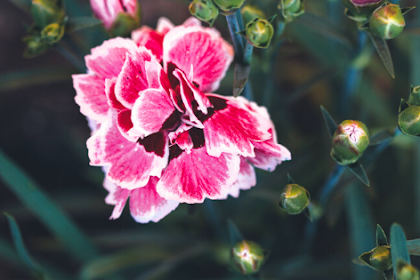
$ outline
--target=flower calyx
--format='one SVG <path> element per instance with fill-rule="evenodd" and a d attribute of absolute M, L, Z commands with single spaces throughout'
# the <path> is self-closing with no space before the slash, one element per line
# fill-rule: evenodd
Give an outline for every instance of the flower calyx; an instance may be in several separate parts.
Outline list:
<path fill-rule="evenodd" d="M 280 9 L 285 22 L 290 22 L 292 21 L 303 14 L 304 14 L 305 10 L 304 4 L 302 0 L 281 0 L 278 5 L 278 9 Z"/>
<path fill-rule="evenodd" d="M 420 136 L 420 86 L 415 87 L 411 87 L 410 95 L 407 103 L 404 99 L 401 99 L 398 114 L 398 125 L 400 129 L 405 135 L 416 136 Z"/>
<path fill-rule="evenodd" d="M 236 10 L 240 9 L 244 3 L 246 1 L 244 0 L 213 0 L 213 1 L 217 6 L 219 9 L 221 14 L 226 15 L 232 14 L 236 12 Z"/>
<path fill-rule="evenodd" d="M 383 272 L 392 269 L 392 262 L 390 246 L 386 245 L 380 245 L 368 252 L 366 252 L 359 256 L 359 260 L 360 260 L 365 264 L 374 270 Z"/>
<path fill-rule="evenodd" d="M 190 3 L 189 8 L 190 14 L 200 20 L 209 23 L 211 27 L 219 14 L 219 10 L 212 0 L 194 0 Z"/>
<path fill-rule="evenodd" d="M 275 16 L 269 19 L 255 18 L 246 24 L 246 27 L 244 31 L 238 32 L 240 35 L 244 36 L 251 45 L 258 48 L 268 48 L 274 34 L 274 29 L 271 23 Z"/>
<path fill-rule="evenodd" d="M 369 18 L 369 17 L 374 10 L 383 4 L 384 0 L 342 0 L 343 3 L 346 8 L 345 12 L 344 12 L 347 17 L 358 22 L 366 22 Z"/>
<path fill-rule="evenodd" d="M 376 9 L 372 14 L 369 21 L 369 31 L 373 34 L 383 39 L 392 39 L 396 37 L 401 34 L 405 26 L 405 22 L 401 8 L 398 5 L 390 3 L 386 3 Z"/>
<path fill-rule="evenodd" d="M 257 7 L 255 6 L 250 5 L 246 5 L 242 7 L 241 12 L 243 19 L 245 25 L 249 23 L 251 21 L 257 18 L 266 18 L 266 16 L 264 12 Z"/>
<path fill-rule="evenodd" d="M 296 215 L 302 213 L 308 206 L 310 202 L 310 195 L 308 191 L 300 185 L 296 184 L 287 184 L 281 193 L 280 200 L 279 204 L 280 208 L 290 215 Z"/>
<path fill-rule="evenodd" d="M 397 279 L 402 280 L 420 280 L 420 274 L 418 269 L 412 265 L 405 262 L 400 259 L 398 259 L 397 262 L 396 270 Z"/>
<path fill-rule="evenodd" d="M 252 241 L 247 240 L 243 240 L 235 244 L 235 246 L 231 249 L 230 260 L 230 269 L 239 274 L 246 275 L 250 275 L 258 272 L 268 256 L 267 251 L 263 249 L 260 245 Z"/>

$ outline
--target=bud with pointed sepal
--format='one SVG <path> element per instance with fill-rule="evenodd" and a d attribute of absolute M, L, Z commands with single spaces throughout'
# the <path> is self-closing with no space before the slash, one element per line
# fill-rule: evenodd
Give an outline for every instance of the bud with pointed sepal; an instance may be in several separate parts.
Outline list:
<path fill-rule="evenodd" d="M 241 35 L 245 36 L 249 43 L 253 46 L 259 48 L 267 48 L 269 45 L 274 34 L 274 29 L 272 25 L 269 20 L 259 18 L 255 18 L 255 19 L 249 22 L 246 26 L 245 31 L 241 32 Z"/>
<path fill-rule="evenodd" d="M 49 44 L 53 44 L 56 43 L 63 37 L 65 29 L 65 27 L 64 29 L 65 23 L 61 24 L 59 23 L 54 23 L 47 25 L 41 32 L 41 36 L 43 40 L 44 41 Z"/>
<path fill-rule="evenodd" d="M 258 244 L 252 241 L 244 240 L 243 241 L 236 243 L 234 247 L 231 250 L 230 268 L 234 271 L 240 274 L 245 275 L 249 275 L 258 272 L 263 264 L 267 257 L 266 251 Z"/>
<path fill-rule="evenodd" d="M 414 136 L 419 136 L 420 134 L 420 106 L 412 106 L 404 101 L 404 100 L 401 101 L 402 105 L 404 105 L 409 106 L 404 109 L 403 110 L 401 105 L 398 116 L 398 125 L 400 129 L 404 134 Z"/>
<path fill-rule="evenodd" d="M 23 38 L 23 40 L 27 46 L 24 52 L 23 56 L 26 58 L 32 58 L 36 56 L 40 55 L 46 52 L 49 48 L 49 47 L 48 43 L 43 40 L 42 40 L 41 36 L 37 35 L 30 35 Z"/>
<path fill-rule="evenodd" d="M 310 195 L 308 191 L 304 188 L 297 184 L 288 184 L 284 188 L 280 198 L 279 206 L 287 213 L 290 215 L 295 215 L 299 214 L 305 210 L 309 204 L 310 200 Z"/>
<path fill-rule="evenodd" d="M 383 272 L 387 271 L 391 269 L 392 269 L 392 262 L 390 246 L 386 245 L 382 245 L 376 247 L 370 251 L 366 252 L 359 256 L 359 259 L 366 265 L 375 270 Z"/>
<path fill-rule="evenodd" d="M 52 23 L 60 22 L 65 18 L 64 4 L 62 0 L 32 0 L 31 13 L 36 26 L 41 29 Z"/>
<path fill-rule="evenodd" d="M 112 36 L 123 36 L 121 37 L 129 36 L 133 30 L 137 29 L 140 25 L 141 15 L 141 8 L 137 0 L 90 0 L 91 7 L 95 17 L 103 21 L 104 26 Z"/>
<path fill-rule="evenodd" d="M 190 3 L 189 8 L 189 10 L 191 14 L 195 17 L 200 20 L 209 23 L 211 26 L 217 17 L 219 14 L 219 10 L 212 0 L 194 0 Z"/>
<path fill-rule="evenodd" d="M 221 13 L 225 14 L 225 15 L 234 13 L 237 10 L 241 8 L 245 1 L 246 0 L 213 0 L 213 2 L 217 5 L 220 10 Z"/>
<path fill-rule="evenodd" d="M 408 264 L 405 262 L 401 260 L 398 260 L 397 263 L 397 273 L 396 271 L 397 279 L 400 280 L 420 280 L 420 274 L 417 268 L 410 264 Z"/>
<path fill-rule="evenodd" d="M 394 4 L 386 3 L 380 7 L 375 10 L 372 15 L 369 22 L 369 28 L 370 32 L 379 37 L 383 39 L 392 39 L 401 34 L 403 30 L 405 25 L 405 21 L 401 10 L 399 6 Z"/>
<path fill-rule="evenodd" d="M 410 93 L 409 97 L 408 102 L 410 105 L 420 106 L 420 86 L 415 86 L 417 87 L 411 87 Z"/>
<path fill-rule="evenodd" d="M 281 0 L 278 6 L 279 10 L 280 8 L 282 12 L 282 14 L 286 22 L 290 22 L 304 13 L 305 11 L 304 5 L 302 0 Z"/>
<path fill-rule="evenodd" d="M 332 138 L 332 143 L 331 156 L 338 164 L 343 165 L 348 165 L 354 163 L 361 157 L 363 153 L 369 145 L 369 133 L 368 129 L 365 124 L 359 121 L 351 120 L 345 120 L 338 126 Z"/>
<path fill-rule="evenodd" d="M 343 3 L 346 8 L 345 14 L 350 18 L 354 20 L 359 22 L 363 22 L 367 21 L 370 15 L 374 10 L 380 6 L 381 6 L 384 1 L 385 0 L 342 0 Z"/>
<path fill-rule="evenodd" d="M 241 14 L 243 18 L 245 25 L 251 21 L 257 18 L 266 18 L 266 16 L 263 11 L 254 6 L 249 5 L 245 5 L 241 10 Z"/>

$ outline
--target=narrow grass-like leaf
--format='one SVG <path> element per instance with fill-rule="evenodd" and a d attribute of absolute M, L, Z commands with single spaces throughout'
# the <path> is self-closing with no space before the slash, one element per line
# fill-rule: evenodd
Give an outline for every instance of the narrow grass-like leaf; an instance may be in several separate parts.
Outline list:
<path fill-rule="evenodd" d="M 237 243 L 243 240 L 244 240 L 244 238 L 242 234 L 234 223 L 230 220 L 228 220 L 228 229 L 231 246 L 233 246 Z"/>
<path fill-rule="evenodd" d="M 66 32 L 69 33 L 75 32 L 83 29 L 88 28 L 94 27 L 102 24 L 102 21 L 92 17 L 76 17 L 74 18 L 70 18 L 67 24 L 66 28 Z"/>
<path fill-rule="evenodd" d="M 395 135 L 395 128 L 391 128 L 393 129 L 385 129 L 378 132 L 371 137 L 370 138 L 370 145 L 377 145 L 382 143 L 385 141 L 387 141 L 392 140 Z"/>
<path fill-rule="evenodd" d="M 366 31 L 371 39 L 383 63 L 389 73 L 392 77 L 393 78 L 395 78 L 394 69 L 394 68 L 390 52 L 386 41 L 374 35 L 368 31 Z"/>
<path fill-rule="evenodd" d="M 411 7 L 401 8 L 401 12 L 403 16 L 404 15 L 412 10 L 416 8 L 417 7 L 412 6 L 414 7 Z"/>
<path fill-rule="evenodd" d="M 326 109 L 322 106 L 321 105 L 321 109 L 324 121 L 327 128 L 327 130 L 331 138 L 334 134 L 334 133 L 337 128 L 337 126 L 335 122 L 331 116 Z"/>
<path fill-rule="evenodd" d="M 403 111 L 407 108 L 411 106 L 410 105 L 406 100 L 402 99 L 401 98 L 399 109 L 398 111 L 399 113 Z"/>
<path fill-rule="evenodd" d="M 288 184 L 297 184 L 295 182 L 289 173 L 287 173 Z"/>
<path fill-rule="evenodd" d="M 64 211 L 49 198 L 30 177 L 13 162 L 0 150 L 0 178 L 5 184 L 33 214 L 37 216 L 40 220 L 56 237 L 75 259 L 85 262 L 97 257 L 97 253 L 96 249 L 93 245 Z"/>
<path fill-rule="evenodd" d="M 233 96 L 236 97 L 240 95 L 248 81 L 249 75 L 251 69 L 250 65 L 243 65 L 239 63 L 236 63 L 234 69 L 234 73 L 233 92 Z"/>
<path fill-rule="evenodd" d="M 407 249 L 410 255 L 413 255 L 420 256 L 420 237 L 419 239 L 407 240 L 406 243 Z"/>
<path fill-rule="evenodd" d="M 381 226 L 378 224 L 377 223 L 376 234 L 376 245 L 379 246 L 385 245 L 389 245 L 387 239 L 387 237 Z"/>
<path fill-rule="evenodd" d="M 391 226 L 390 235 L 391 255 L 392 259 L 394 274 L 396 277 L 397 267 L 397 260 L 401 260 L 409 264 L 411 263 L 410 260 L 409 254 L 407 249 L 405 233 L 400 225 L 396 223 L 395 223 Z"/>
<path fill-rule="evenodd" d="M 391 270 L 388 270 L 384 272 L 383 271 L 383 275 L 385 279 L 386 280 L 394 280 L 394 276 L 393 269 L 389 269 Z"/>
<path fill-rule="evenodd" d="M 369 187 L 370 185 L 369 180 L 363 167 L 359 162 L 357 162 L 350 165 L 348 165 L 349 170 L 361 181 L 367 186 Z"/>

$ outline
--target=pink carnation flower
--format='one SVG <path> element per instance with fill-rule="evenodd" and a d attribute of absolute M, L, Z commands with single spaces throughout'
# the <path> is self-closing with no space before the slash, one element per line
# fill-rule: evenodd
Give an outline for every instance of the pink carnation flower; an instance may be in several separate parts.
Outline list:
<path fill-rule="evenodd" d="M 90 0 L 90 4 L 95 17 L 103 21 L 104 26 L 108 30 L 110 29 L 120 13 L 126 13 L 134 18 L 138 18 L 139 6 L 137 0 Z"/>
<path fill-rule="evenodd" d="M 191 18 L 182 25 L 175 27 L 165 19 L 161 19 L 156 30 L 145 27 L 133 32 L 132 39 L 117 38 L 106 41 L 85 58 L 89 74 L 73 75 L 73 81 L 77 94 L 75 99 L 83 114 L 94 123 L 92 135 L 87 143 L 91 165 L 102 166 L 106 169 L 105 188 L 110 192 L 105 202 L 115 206 L 111 219 L 117 219 L 120 215 L 129 196 L 130 198 L 130 211 L 134 219 L 139 222 L 158 221 L 177 207 L 179 203 L 202 203 L 205 198 L 216 199 L 226 199 L 228 195 L 238 197 L 239 191 L 248 189 L 256 184 L 254 166 L 271 171 L 280 163 L 291 158 L 290 152 L 277 142 L 275 129 L 266 109 L 241 97 L 236 98 L 209 93 L 217 89 L 234 57 L 232 47 L 221 38 L 219 33 L 213 29 L 201 27 L 199 20 Z"/>

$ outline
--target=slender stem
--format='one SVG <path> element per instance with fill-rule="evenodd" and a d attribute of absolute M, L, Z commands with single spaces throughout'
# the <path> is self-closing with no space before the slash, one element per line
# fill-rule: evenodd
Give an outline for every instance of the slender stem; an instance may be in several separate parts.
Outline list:
<path fill-rule="evenodd" d="M 68 45 L 67 45 L 62 41 L 61 41 L 55 45 L 58 52 L 62 55 L 71 63 L 77 68 L 79 72 L 86 72 L 86 68 L 84 64 L 82 59 L 75 55 L 70 49 Z"/>
<path fill-rule="evenodd" d="M 251 62 L 253 50 L 253 45 L 248 42 L 247 42 L 245 47 L 244 54 L 244 63 L 249 65 Z"/>
<path fill-rule="evenodd" d="M 229 14 L 231 15 L 226 15 L 226 19 L 228 24 L 229 31 L 232 39 L 235 52 L 235 57 L 240 61 L 242 61 L 243 55 L 244 46 L 243 43 L 241 36 L 237 32 L 241 31 L 235 14 Z"/>
<path fill-rule="evenodd" d="M 325 206 L 331 194 L 337 185 L 346 167 L 341 165 L 337 164 L 333 170 L 330 174 L 326 182 L 322 188 L 320 194 L 319 202 L 322 208 Z"/>

